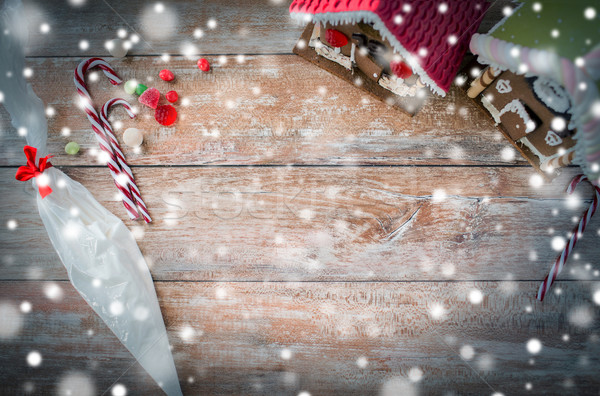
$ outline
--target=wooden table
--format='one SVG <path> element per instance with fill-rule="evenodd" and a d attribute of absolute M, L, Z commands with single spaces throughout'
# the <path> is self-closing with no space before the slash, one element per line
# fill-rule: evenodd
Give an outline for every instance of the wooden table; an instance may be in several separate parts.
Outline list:
<path fill-rule="evenodd" d="M 455 86 L 445 98 L 433 98 L 413 119 L 290 53 L 303 28 L 290 22 L 286 2 L 241 0 L 167 1 L 159 23 L 153 22 L 154 5 L 140 0 L 89 0 L 80 9 L 62 1 L 27 0 L 31 37 L 27 61 L 34 90 L 56 114 L 49 118 L 49 147 L 55 165 L 79 182 L 132 229 L 151 268 L 184 394 L 377 394 L 527 394 L 582 394 L 598 394 L 600 353 L 598 310 L 592 295 L 598 290 L 599 220 L 594 218 L 574 257 L 543 304 L 534 297 L 556 254 L 550 246 L 554 236 L 565 236 L 592 196 L 588 186 L 578 191 L 583 203 L 573 209 L 562 192 L 578 168 L 566 168 L 558 178 L 537 188 L 529 184 L 534 171 L 518 156 L 513 158 L 496 126 Z M 3 224 L 16 219 L 17 229 L 0 228 L 0 301 L 5 312 L 27 300 L 33 309 L 20 315 L 22 328 L 11 338 L 0 339 L 0 394 L 49 394 L 80 377 L 77 395 L 91 385 L 97 394 L 110 394 L 113 383 L 123 384 L 131 395 L 159 394 L 158 387 L 73 289 L 38 217 L 32 185 L 14 180 L 15 169 L 23 163 L 23 140 L 12 126 L 6 110 L 0 105 L 0 218 Z M 142 37 L 125 60 L 107 58 L 125 80 L 135 78 L 164 91 L 172 87 L 190 104 L 177 103 L 180 116 L 174 128 L 160 127 L 146 108 L 132 121 L 120 109 L 112 112 L 119 137 L 126 127 L 142 128 L 146 138 L 140 153 L 124 149 L 155 222 L 149 225 L 128 221 L 107 169 L 90 153 L 98 146 L 83 112 L 76 105 L 72 73 L 81 58 L 108 55 L 103 45 L 121 28 Z M 96 104 L 118 95 L 134 100 L 102 77 L 89 85 Z M 205 74 L 181 54 L 189 43 L 213 64 L 213 72 Z M 500 2 L 484 21 L 482 31 L 494 25 L 505 2 Z M 28 367 L 25 356 L 34 349 L 44 358 L 40 367 Z M 158 79 L 158 72 L 167 66 L 178 76 L 171 85 Z M 81 155 L 67 156 L 63 150 L 69 140 L 82 145 Z M 539 339 L 544 347 L 538 355 L 529 354 L 526 345 L 529 339 Z M 472 303 L 473 289 L 484 294 L 481 303 Z M 56 299 L 47 298 L 49 287 L 59 292 Z M 51 25 L 48 34 L 39 33 L 43 22 Z M 203 29 L 203 38 L 193 38 L 196 28 Z M 211 17 L 218 23 L 215 29 L 206 27 Z M 80 49 L 80 40 L 88 40 L 89 49 Z"/>

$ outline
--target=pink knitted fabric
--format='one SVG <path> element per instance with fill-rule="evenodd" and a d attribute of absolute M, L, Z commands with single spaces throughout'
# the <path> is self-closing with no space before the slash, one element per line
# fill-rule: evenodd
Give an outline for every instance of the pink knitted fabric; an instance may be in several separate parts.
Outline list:
<path fill-rule="evenodd" d="M 311 14 L 316 20 L 334 24 L 343 20 L 363 20 L 363 16 L 367 13 L 376 18 L 384 25 L 381 33 L 402 56 L 408 53 L 414 56 L 414 60 L 433 82 L 443 91 L 447 92 L 459 68 L 472 36 L 476 32 L 489 4 L 484 0 L 412 0 L 408 1 L 390 0 L 294 0 L 290 7 L 290 14 Z M 357 18 L 351 18 L 354 13 Z M 403 49 L 399 48 L 398 43 Z"/>

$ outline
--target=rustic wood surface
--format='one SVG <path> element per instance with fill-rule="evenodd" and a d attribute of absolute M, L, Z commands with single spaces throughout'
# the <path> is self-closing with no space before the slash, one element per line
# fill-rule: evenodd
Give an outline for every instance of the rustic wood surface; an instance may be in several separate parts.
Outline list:
<path fill-rule="evenodd" d="M 111 63 L 124 80 L 135 78 L 164 92 L 174 88 L 181 95 L 177 105 L 179 120 L 175 127 L 166 128 L 156 123 L 150 110 L 137 103 L 137 97 L 126 94 L 122 88 L 109 85 L 102 73 L 97 73 L 98 81 L 88 83 L 95 103 L 102 104 L 113 97 L 124 97 L 139 109 L 137 120 L 130 120 L 123 109 L 116 108 L 110 112 L 113 119 L 121 122 L 120 132 L 133 125 L 144 131 L 146 143 L 138 155 L 125 147 L 128 160 L 134 164 L 165 165 L 218 164 L 308 164 L 312 165 L 397 164 L 527 164 L 524 159 L 505 160 L 498 153 L 510 146 L 488 117 L 457 87 L 453 87 L 446 98 L 432 97 L 423 111 L 412 117 L 390 108 L 385 104 L 295 55 L 246 56 L 240 64 L 237 57 L 225 57 L 226 63 L 219 66 L 219 57 L 209 57 L 215 67 L 210 74 L 200 74 L 194 62 L 181 57 L 165 62 L 159 57 L 135 57 Z M 27 66 L 33 70 L 32 84 L 45 105 L 54 109 L 56 115 L 49 119 L 49 151 L 61 154 L 67 141 L 77 140 L 85 153 L 98 145 L 82 109 L 72 105 L 76 95 L 73 82 L 73 71 L 81 58 L 28 59 Z M 8 113 L 3 108 L 0 112 L 0 126 L 5 132 L 0 138 L 0 165 L 19 165 L 21 160 L 21 153 L 11 148 L 23 145 L 23 139 L 10 124 Z M 91 161 L 88 155 L 63 156 L 54 159 L 55 165 L 87 165 Z M 178 76 L 176 82 L 168 83 L 157 78 L 157 72 L 167 66 Z M 63 136 L 62 130 L 69 127 L 70 136 Z"/>
<path fill-rule="evenodd" d="M 529 186 L 529 177 L 535 173 L 531 168 L 433 167 L 252 167 L 134 168 L 136 179 L 155 220 L 151 225 L 129 222 L 106 167 L 84 168 L 66 168 L 67 174 L 86 185 L 102 204 L 130 225 L 139 238 L 139 246 L 151 263 L 154 279 L 176 280 L 415 280 L 476 279 L 481 280 L 536 279 L 546 272 L 556 253 L 551 247 L 552 237 L 572 231 L 572 216 L 578 216 L 586 203 L 571 208 L 562 188 L 577 171 L 570 168 L 552 183 L 536 189 Z M 13 169 L 0 170 L 0 188 L 7 193 L 0 205 L 0 212 L 11 214 L 20 223 L 16 230 L 0 229 L 0 236 L 6 243 L 0 246 L 1 266 L 0 279 L 66 279 L 62 265 L 52 248 L 35 207 L 33 186 L 12 179 Z M 592 237 L 582 239 L 579 246 L 580 258 L 572 261 L 562 279 L 589 279 L 592 273 L 584 267 L 600 255 L 600 246 L 594 231 L 600 227 L 600 219 L 594 218 L 589 225 Z M 583 197 L 592 195 L 589 187 L 577 192 Z M 441 201 L 438 196 L 442 190 L 448 196 Z M 15 250 L 15 246 L 28 246 L 27 250 Z"/>
<path fill-rule="evenodd" d="M 600 386 L 597 370 L 600 349 L 598 321 L 585 328 L 569 324 L 572 308 L 591 310 L 590 291 L 600 288 L 599 282 L 558 282 L 562 296 L 550 295 L 545 303 L 538 303 L 530 292 L 539 282 L 518 282 L 510 286 L 503 282 L 455 282 L 361 283 L 293 282 L 248 283 L 232 282 L 158 282 L 156 284 L 184 394 L 298 394 L 301 390 L 315 394 L 373 394 L 395 383 L 397 395 L 441 394 L 481 395 L 501 391 L 505 394 L 524 394 L 526 383 L 531 383 L 534 394 L 583 394 Z M 117 379 L 128 387 L 130 394 L 149 394 L 160 392 L 156 386 L 67 282 L 23 282 L 4 286 L 3 291 L 16 301 L 29 300 L 34 310 L 25 316 L 19 342 L 8 343 L 0 356 L 0 388 L 10 393 L 17 389 L 15 379 L 29 376 L 41 395 L 54 391 L 56 380 L 75 371 L 86 373 L 100 393 Z M 530 357 L 524 347 L 533 334 L 544 344 L 539 356 Z M 22 357 L 32 350 L 40 351 L 44 360 L 41 367 L 29 368 Z M 44 290 L 51 285 L 63 289 L 62 298 L 51 301 L 44 297 Z M 472 305 L 467 297 L 472 289 L 482 290 L 486 296 L 481 304 Z M 406 378 L 415 367 L 422 371 L 423 379 L 416 384 Z M 430 314 L 436 303 L 444 307 L 445 315 L 438 319 Z M 466 346 L 473 347 L 474 355 L 461 358 L 460 350 Z M 366 359 L 366 367 L 359 366 L 361 358 Z M 569 334 L 569 341 L 562 340 L 563 334 Z"/>
<path fill-rule="evenodd" d="M 559 281 L 544 303 L 535 301 L 535 293 L 557 253 L 550 247 L 555 236 L 566 237 L 591 197 L 589 186 L 578 188 L 579 205 L 566 197 L 563 189 L 579 169 L 567 168 L 555 179 L 535 188 L 529 181 L 535 173 L 518 154 L 512 159 L 507 143 L 489 118 L 455 86 L 445 99 L 433 97 L 412 119 L 290 53 L 303 28 L 289 21 L 286 1 L 164 1 L 163 24 L 153 32 L 153 2 L 89 0 L 78 9 L 65 1 L 26 0 L 31 42 L 27 49 L 32 86 L 44 103 L 56 112 L 49 120 L 49 147 L 55 165 L 88 188 L 101 203 L 130 226 L 150 264 L 184 394 L 384 394 L 422 395 L 543 394 L 597 394 L 599 387 L 600 326 L 596 294 L 600 292 L 598 269 L 600 220 L 594 219 Z M 24 139 L 17 134 L 4 107 L 0 106 L 0 222 L 17 221 L 16 229 L 0 228 L 0 306 L 4 322 L 19 327 L 13 335 L 0 334 L 0 394 L 59 394 L 66 378 L 78 378 L 94 387 L 93 394 L 108 394 L 115 381 L 125 385 L 129 395 L 159 394 L 155 384 L 71 286 L 36 211 L 31 184 L 14 181 L 15 169 L 22 164 Z M 124 79 L 136 78 L 162 90 L 176 89 L 180 94 L 178 123 L 172 128 L 161 128 L 141 105 L 137 119 L 131 121 L 120 108 L 110 113 L 118 136 L 131 125 L 143 130 L 146 138 L 140 153 L 124 148 L 155 222 L 149 225 L 128 221 L 106 168 L 92 155 L 97 146 L 83 112 L 77 107 L 71 72 L 83 57 L 108 55 L 103 42 L 117 37 L 119 27 L 142 38 L 125 60 L 108 59 Z M 97 104 L 117 95 L 136 101 L 101 77 L 89 86 Z M 215 66 L 209 75 L 198 72 L 194 59 L 182 55 L 191 44 Z M 485 32 L 498 21 L 508 1 L 496 1 L 479 29 Z M 174 83 L 158 81 L 157 72 L 167 66 L 178 76 Z M 25 357 L 34 349 L 44 357 L 40 367 L 28 367 Z M 63 154 L 67 141 L 77 141 L 83 148 L 77 157 Z M 544 345 L 538 355 L 529 354 L 525 344 L 534 337 Z M 483 302 L 474 303 L 468 298 L 474 289 L 483 292 Z M 47 287 L 59 287 L 59 299 L 47 298 Z M 29 314 L 18 311 L 24 300 L 32 305 Z M 49 23 L 50 33 L 41 34 L 40 24 Z M 87 51 L 78 47 L 81 39 L 90 42 Z M 172 55 L 167 63 L 158 56 L 166 52 Z M 202 29 L 204 37 L 194 38 L 194 29 Z M 206 25 L 211 18 L 218 23 L 213 30 Z"/>
<path fill-rule="evenodd" d="M 97 0 L 89 1 L 25 0 L 29 24 L 30 40 L 26 55 L 38 57 L 58 57 L 71 56 L 84 57 L 92 55 L 110 56 L 105 46 L 106 41 L 118 38 L 118 29 L 125 29 L 131 34 L 139 34 L 139 43 L 133 45 L 128 54 L 149 56 L 165 54 L 184 54 L 187 45 L 193 45 L 197 54 L 250 54 L 283 53 L 290 54 L 304 27 L 291 20 L 288 13 L 290 1 L 282 0 L 206 0 L 201 2 L 185 0 L 170 0 L 162 2 L 165 11 L 157 14 L 154 9 L 156 3 L 143 0 Z M 502 16 L 502 10 L 511 0 L 497 0 L 481 22 L 480 31 L 486 33 Z M 50 26 L 49 33 L 42 33 L 40 27 L 44 22 Z M 79 44 L 81 40 L 86 40 L 89 45 L 87 49 L 82 49 Z M 196 28 L 203 32 L 199 39 L 194 36 Z M 212 28 L 208 25 L 210 20 L 216 21 L 216 27 Z M 72 7 L 79 3 L 85 6 Z"/>

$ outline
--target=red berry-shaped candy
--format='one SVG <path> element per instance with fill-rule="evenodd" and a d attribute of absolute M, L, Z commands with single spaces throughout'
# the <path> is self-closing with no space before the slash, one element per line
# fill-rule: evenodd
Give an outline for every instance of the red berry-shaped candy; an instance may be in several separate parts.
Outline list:
<path fill-rule="evenodd" d="M 333 29 L 327 29 L 326 34 L 326 40 L 331 46 L 336 48 L 341 47 L 342 47 L 348 44 L 348 38 L 341 32 L 337 30 Z"/>
<path fill-rule="evenodd" d="M 197 63 L 199 69 L 205 72 L 207 72 L 210 70 L 210 66 L 209 61 L 204 58 L 202 58 L 198 60 Z"/>
<path fill-rule="evenodd" d="M 160 92 L 155 88 L 149 88 L 142 93 L 138 99 L 139 102 L 151 108 L 156 109 L 158 105 L 158 103 L 160 99 Z"/>
<path fill-rule="evenodd" d="M 390 67 L 392 71 L 397 77 L 401 79 L 405 79 L 409 77 L 413 74 L 411 67 L 404 62 L 400 61 L 391 61 L 390 63 Z"/>
<path fill-rule="evenodd" d="M 169 70 L 167 69 L 165 69 L 160 71 L 159 76 L 162 80 L 166 81 L 170 81 L 174 80 L 175 77 L 173 73 Z"/>
<path fill-rule="evenodd" d="M 177 111 L 173 106 L 169 105 L 161 105 L 156 109 L 155 113 L 155 117 L 156 121 L 165 126 L 169 126 L 173 124 L 176 120 L 177 116 Z"/>
<path fill-rule="evenodd" d="M 178 93 L 175 91 L 169 91 L 165 96 L 168 102 L 173 103 L 177 101 L 178 99 Z"/>

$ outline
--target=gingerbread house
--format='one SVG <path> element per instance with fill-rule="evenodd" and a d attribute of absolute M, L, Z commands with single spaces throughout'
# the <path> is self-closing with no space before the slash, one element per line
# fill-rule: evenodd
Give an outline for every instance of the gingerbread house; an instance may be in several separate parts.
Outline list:
<path fill-rule="evenodd" d="M 392 105 L 399 107 L 411 115 L 415 113 L 422 104 L 429 91 L 445 97 L 461 64 L 471 37 L 476 31 L 489 5 L 485 0 L 464 1 L 460 0 L 413 0 L 409 1 L 387 0 L 356 0 L 344 1 L 322 0 L 294 0 L 289 9 L 293 19 L 308 24 L 301 39 L 294 49 L 296 53 L 356 85 Z"/>
<path fill-rule="evenodd" d="M 474 34 L 470 44 L 471 51 L 478 56 L 478 63 L 488 65 L 470 85 L 467 93 L 479 103 L 493 118 L 505 135 L 534 167 L 548 174 L 554 174 L 556 169 L 572 162 L 581 165 L 589 179 L 598 183 L 600 163 L 600 116 L 594 110 L 594 104 L 598 102 L 600 67 L 600 22 L 589 1 L 581 0 L 562 1 L 554 0 L 523 2 L 508 16 L 501 21 L 487 34 Z"/>

